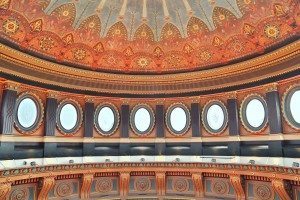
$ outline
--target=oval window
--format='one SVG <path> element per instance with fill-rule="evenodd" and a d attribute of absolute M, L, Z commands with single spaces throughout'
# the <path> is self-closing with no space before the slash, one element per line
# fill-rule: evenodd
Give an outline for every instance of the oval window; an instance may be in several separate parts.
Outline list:
<path fill-rule="evenodd" d="M 252 132 L 257 132 L 259 131 L 266 125 L 267 121 L 267 112 L 266 110 L 267 108 L 265 100 L 260 96 L 258 95 L 251 95 L 244 100 L 241 107 L 242 111 L 241 112 L 241 119 L 245 128 Z"/>
<path fill-rule="evenodd" d="M 289 105 L 291 113 L 292 116 L 295 121 L 295 122 L 300 124 L 300 90 L 296 91 L 291 95 L 290 105 Z"/>
<path fill-rule="evenodd" d="M 131 120 L 131 124 L 133 129 L 135 133 L 140 134 L 148 134 L 153 127 L 154 123 L 154 115 L 152 110 L 149 106 L 143 105 L 137 105 L 132 111 Z"/>
<path fill-rule="evenodd" d="M 246 118 L 249 124 L 253 127 L 257 128 L 261 126 L 264 122 L 266 115 L 265 109 L 262 102 L 260 100 L 256 99 L 253 99 L 249 101 L 249 102 L 246 106 Z"/>
<path fill-rule="evenodd" d="M 79 129 L 80 124 L 79 123 L 81 118 L 81 114 L 79 109 L 77 105 L 76 105 L 71 102 L 66 101 L 66 102 L 61 103 L 61 104 L 58 109 L 58 125 L 62 132 L 67 133 L 71 133 L 75 132 L 78 127 Z"/>
<path fill-rule="evenodd" d="M 113 134 L 117 127 L 118 123 L 118 113 L 115 107 L 110 105 L 105 104 L 103 105 L 102 105 L 96 109 L 96 113 L 95 124 L 97 129 L 100 134 L 109 135 Z"/>
<path fill-rule="evenodd" d="M 297 86 L 293 88 L 284 96 L 284 115 L 289 124 L 293 127 L 297 129 L 300 129 L 300 102 L 300 86 Z"/>
<path fill-rule="evenodd" d="M 181 104 L 174 104 L 168 109 L 167 114 L 167 125 L 170 131 L 175 134 L 178 135 L 184 134 L 188 129 L 190 124 L 190 114 L 187 107 L 185 105 Z"/>
<path fill-rule="evenodd" d="M 223 132 L 227 124 L 228 118 L 228 116 L 227 111 L 225 106 L 222 102 L 218 101 L 211 101 L 213 102 L 209 102 L 204 108 L 203 113 L 203 120 L 206 130 L 211 133 L 218 133 Z"/>
<path fill-rule="evenodd" d="M 33 99 L 29 97 L 25 97 L 18 103 L 17 112 L 17 118 L 18 122 L 22 129 L 26 130 L 32 129 L 38 120 L 38 107 L 36 103 Z"/>
<path fill-rule="evenodd" d="M 171 112 L 170 119 L 170 123 L 173 129 L 178 132 L 182 131 L 185 127 L 187 123 L 187 116 L 184 110 L 180 107 L 175 107 Z"/>

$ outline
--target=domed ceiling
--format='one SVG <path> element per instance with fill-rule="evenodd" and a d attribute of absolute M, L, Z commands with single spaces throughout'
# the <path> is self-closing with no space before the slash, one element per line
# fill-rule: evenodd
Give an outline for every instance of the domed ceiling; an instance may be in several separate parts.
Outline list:
<path fill-rule="evenodd" d="M 258 55 L 298 37 L 300 20 L 298 0 L 0 0 L 1 35 L 2 41 L 8 44 L 17 44 L 22 50 L 40 57 L 75 67 L 93 70 L 123 73 L 168 73 L 206 69 L 220 66 Z"/>

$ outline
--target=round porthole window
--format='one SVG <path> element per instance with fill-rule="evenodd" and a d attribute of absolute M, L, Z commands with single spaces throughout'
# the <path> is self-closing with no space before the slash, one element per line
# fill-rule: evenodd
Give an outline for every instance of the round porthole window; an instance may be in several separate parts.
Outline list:
<path fill-rule="evenodd" d="M 140 104 L 136 106 L 135 106 L 131 112 L 130 121 L 131 126 L 133 130 L 136 134 L 141 135 L 149 134 L 153 128 L 154 127 L 155 119 L 154 114 L 150 106 L 149 106 L 145 104 Z"/>
<path fill-rule="evenodd" d="M 188 108 L 183 104 L 172 104 L 167 111 L 166 118 L 166 122 L 167 126 L 171 133 L 175 134 L 176 135 L 181 135 L 185 134 L 188 130 L 190 125 L 190 114 Z"/>
<path fill-rule="evenodd" d="M 228 119 L 228 115 L 227 110 L 224 104 L 220 101 L 209 101 L 204 107 L 202 115 L 203 122 L 205 129 L 209 132 L 213 134 L 218 134 L 224 131 L 227 125 Z"/>
<path fill-rule="evenodd" d="M 95 113 L 95 126 L 97 130 L 101 135 L 108 136 L 113 134 L 116 130 L 118 126 L 119 122 L 119 115 L 118 111 L 116 107 L 110 104 L 103 104 L 99 106 L 98 106 Z"/>
<path fill-rule="evenodd" d="M 296 86 L 289 90 L 284 96 L 284 114 L 285 118 L 287 121 L 293 128 L 300 129 L 300 86 Z"/>
<path fill-rule="evenodd" d="M 240 112 L 241 119 L 243 124 L 247 130 L 253 132 L 257 132 L 261 130 L 266 126 L 267 122 L 267 106 L 265 101 L 261 96 L 257 95 L 251 95 L 247 97 L 246 97 L 244 101 L 242 102 L 241 107 L 241 114 Z"/>
<path fill-rule="evenodd" d="M 19 131 L 24 132 L 22 133 L 28 132 L 32 132 L 37 129 L 40 124 L 42 120 L 43 107 L 41 102 L 40 99 L 39 99 L 32 95 L 28 93 L 24 93 L 19 96 L 16 103 L 15 119 L 15 124 Z"/>
<path fill-rule="evenodd" d="M 72 134 L 76 132 L 79 128 L 81 124 L 82 120 L 82 112 L 81 108 L 77 102 L 69 100 L 64 100 L 66 101 L 62 101 L 58 107 L 57 118 L 57 125 L 60 131 L 65 134 Z"/>

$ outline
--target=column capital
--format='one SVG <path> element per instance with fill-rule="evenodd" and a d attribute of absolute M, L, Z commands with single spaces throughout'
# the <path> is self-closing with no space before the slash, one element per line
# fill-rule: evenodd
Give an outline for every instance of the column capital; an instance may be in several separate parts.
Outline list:
<path fill-rule="evenodd" d="M 265 89 L 266 93 L 276 91 L 278 90 L 278 83 L 276 82 L 274 83 L 272 83 L 265 85 Z"/>

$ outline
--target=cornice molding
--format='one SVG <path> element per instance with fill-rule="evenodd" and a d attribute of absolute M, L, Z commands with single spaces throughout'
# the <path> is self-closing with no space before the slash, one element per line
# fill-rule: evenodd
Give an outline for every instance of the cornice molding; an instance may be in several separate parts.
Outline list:
<path fill-rule="evenodd" d="M 163 94 L 167 95 L 174 94 L 182 94 L 190 92 L 209 91 L 241 85 L 255 82 L 282 75 L 300 69 L 299 63 L 300 39 L 272 52 L 247 61 L 214 69 L 195 72 L 183 73 L 164 75 L 128 75 L 104 73 L 78 69 L 57 64 L 42 60 L 16 50 L 2 44 L 0 44 L 0 72 L 30 81 L 70 89 L 80 90 L 84 92 L 93 92 L 122 95 L 123 94 L 139 95 L 156 94 Z"/>

